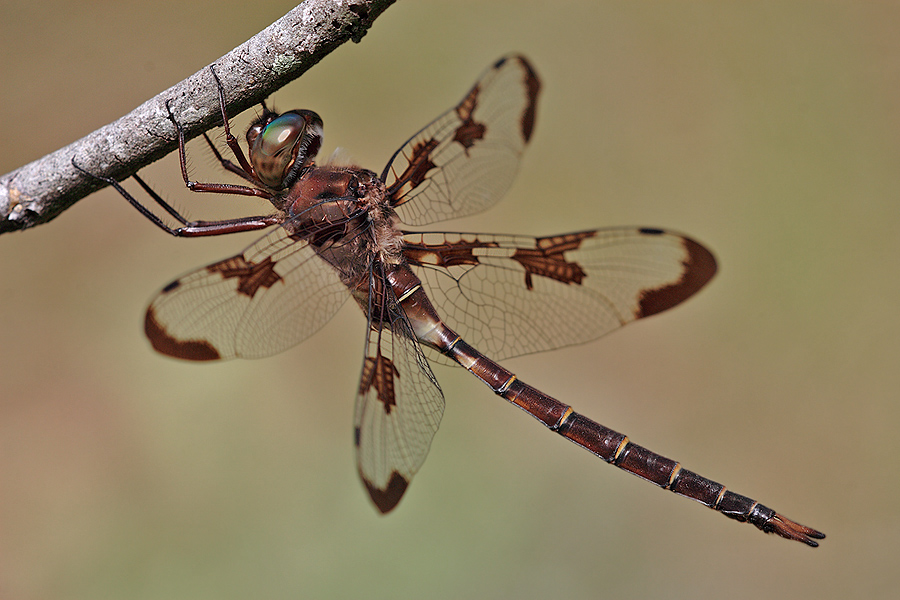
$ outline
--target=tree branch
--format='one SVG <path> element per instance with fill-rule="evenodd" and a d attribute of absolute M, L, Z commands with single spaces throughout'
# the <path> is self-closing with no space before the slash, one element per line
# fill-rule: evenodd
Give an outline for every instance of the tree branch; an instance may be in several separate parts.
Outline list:
<path fill-rule="evenodd" d="M 172 112 L 184 127 L 188 140 L 222 123 L 216 87 L 208 66 L 144 103 L 116 121 L 59 150 L 0 177 L 0 233 L 28 228 L 51 220 L 80 199 L 105 185 L 76 171 L 71 160 L 91 173 L 122 180 L 177 148 L 177 138 L 174 126 L 168 118 L 165 103 L 169 99 Z M 394 0 L 306 0 L 263 31 L 213 63 L 225 89 L 228 115 L 237 114 L 262 101 L 273 92 L 298 77 L 338 46 L 349 40 L 359 42 L 373 22 Z"/>

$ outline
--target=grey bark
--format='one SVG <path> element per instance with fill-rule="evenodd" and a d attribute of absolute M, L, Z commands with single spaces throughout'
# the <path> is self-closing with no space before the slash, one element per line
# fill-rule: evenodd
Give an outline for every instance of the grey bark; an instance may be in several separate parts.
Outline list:
<path fill-rule="evenodd" d="M 0 177 L 0 233 L 28 228 L 51 220 L 80 199 L 99 189 L 105 184 L 76 171 L 71 160 L 91 173 L 122 180 L 177 148 L 176 130 L 168 118 L 165 104 L 168 99 L 172 110 L 190 140 L 222 122 L 216 86 L 207 65 L 191 76 L 144 103 L 128 114 L 67 146 Z M 394 0 L 306 0 L 270 26 L 213 63 L 225 90 L 228 115 L 237 114 L 262 101 L 273 92 L 298 77 L 334 49 L 348 40 L 359 41 L 374 21 Z"/>

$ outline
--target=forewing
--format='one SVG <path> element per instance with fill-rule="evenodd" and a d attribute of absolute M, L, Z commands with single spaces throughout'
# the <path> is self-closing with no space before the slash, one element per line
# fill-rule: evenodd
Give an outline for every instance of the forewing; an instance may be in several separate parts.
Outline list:
<path fill-rule="evenodd" d="M 323 326 L 337 311 L 349 295 L 335 270 L 319 258 L 305 241 L 291 238 L 283 227 L 279 227 L 239 254 L 185 275 L 165 287 L 151 303 L 145 318 L 145 331 L 154 348 L 161 353 L 188 360 L 211 360 L 235 357 L 256 358 L 278 353 L 302 341 Z"/>
<path fill-rule="evenodd" d="M 532 67 L 523 56 L 507 56 L 488 69 L 460 103 L 420 131 L 394 154 L 382 175 L 387 187 L 388 200 L 396 209 L 402 221 L 415 226 L 476 213 L 495 204 L 509 188 L 515 175 L 521 155 L 532 134 L 540 83 Z"/>
<path fill-rule="evenodd" d="M 413 477 L 424 461 L 443 414 L 444 406 L 443 394 L 413 333 L 390 288 L 381 298 L 371 298 L 375 305 L 369 314 L 385 315 L 384 323 L 370 325 L 355 412 L 355 441 L 359 474 L 376 507 L 383 513 L 387 513 L 397 505 Z"/>
<path fill-rule="evenodd" d="M 405 255 L 424 285 L 433 304 L 445 322 L 471 344 L 496 360 L 590 341 L 632 321 L 655 314 L 676 305 L 702 288 L 717 271 L 713 254 L 696 242 L 678 234 L 650 228 L 609 228 L 541 238 L 481 234 L 405 233 Z M 429 357 L 445 364 L 452 364 L 447 358 L 429 352 Z"/>

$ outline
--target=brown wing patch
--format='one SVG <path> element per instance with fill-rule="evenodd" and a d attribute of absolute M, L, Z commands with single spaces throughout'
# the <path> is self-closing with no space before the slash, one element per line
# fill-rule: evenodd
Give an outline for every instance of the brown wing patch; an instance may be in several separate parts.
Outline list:
<path fill-rule="evenodd" d="M 207 340 L 179 340 L 171 336 L 156 318 L 152 307 L 147 310 L 145 318 L 145 332 L 155 350 L 161 353 L 178 358 L 189 360 L 204 361 L 217 360 L 221 357 L 219 353 Z"/>
<path fill-rule="evenodd" d="M 566 261 L 564 255 L 566 251 L 576 250 L 584 239 L 595 236 L 595 231 L 577 233 L 536 239 L 535 249 L 517 248 L 511 258 L 521 264 L 525 270 L 525 283 L 528 290 L 533 289 L 532 275 L 540 275 L 567 284 L 580 284 L 586 275 L 585 271 L 578 263 Z"/>
<path fill-rule="evenodd" d="M 360 383 L 359 395 L 364 395 L 374 386 L 376 390 L 377 398 L 382 404 L 386 414 L 390 414 L 396 404 L 395 385 L 394 377 L 399 377 L 399 372 L 391 360 L 385 357 L 380 352 L 374 357 L 366 356 Z"/>
<path fill-rule="evenodd" d="M 479 259 L 474 252 L 476 248 L 497 247 L 497 243 L 489 242 L 474 242 L 461 240 L 457 242 L 446 241 L 439 244 L 406 243 L 404 247 L 404 254 L 410 263 L 416 265 L 431 265 L 445 267 L 464 265 L 479 265 Z"/>
<path fill-rule="evenodd" d="M 483 139 L 486 129 L 485 125 L 474 121 L 471 118 L 465 122 L 457 129 L 453 139 L 465 147 L 467 154 L 469 148 L 473 146 L 477 140 Z"/>
<path fill-rule="evenodd" d="M 208 272 L 221 274 L 225 279 L 232 278 L 239 278 L 239 283 L 237 288 L 238 292 L 252 298 L 261 288 L 268 288 L 282 279 L 274 270 L 275 263 L 270 256 L 257 263 L 249 262 L 242 256 L 236 256 L 207 266 Z"/>
<path fill-rule="evenodd" d="M 681 278 L 677 282 L 655 289 L 647 289 L 642 291 L 638 308 L 635 314 L 635 318 L 643 318 L 666 310 L 688 298 L 705 285 L 715 275 L 717 267 L 715 259 L 709 250 L 691 239 L 683 238 L 682 242 L 686 256 L 682 262 L 684 266 Z M 662 231 L 646 229 L 642 233 L 653 235 Z"/>
<path fill-rule="evenodd" d="M 470 92 L 459 106 L 455 109 L 462 123 L 456 130 L 454 134 L 453 140 L 461 144 L 465 149 L 468 156 L 468 149 L 474 145 L 476 141 L 483 139 L 487 129 L 484 124 L 474 121 L 472 114 L 475 109 L 480 91 L 480 86 L 476 85 Z"/>
<path fill-rule="evenodd" d="M 385 489 L 380 489 L 372 484 L 365 476 L 361 474 L 362 480 L 375 505 L 382 514 L 386 513 L 393 509 L 399 502 L 408 486 L 409 482 L 401 475 L 394 470 Z"/>
<path fill-rule="evenodd" d="M 387 192 L 387 197 L 393 206 L 404 203 L 399 200 L 423 182 L 428 172 L 436 167 L 431 158 L 431 153 L 439 144 L 438 140 L 432 138 L 425 141 L 417 143 L 412 150 L 407 167 Z"/>

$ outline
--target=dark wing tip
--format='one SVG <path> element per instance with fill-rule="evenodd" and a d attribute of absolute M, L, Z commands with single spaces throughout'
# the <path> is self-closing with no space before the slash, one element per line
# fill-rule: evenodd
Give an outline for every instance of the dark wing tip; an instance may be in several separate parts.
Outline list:
<path fill-rule="evenodd" d="M 660 288 L 645 290 L 641 297 L 637 318 L 643 318 L 666 310 L 678 304 L 693 295 L 708 283 L 716 273 L 717 267 L 716 260 L 710 251 L 700 244 L 688 238 L 681 238 L 682 243 L 686 256 L 683 262 L 683 268 L 681 278 L 676 282 Z M 652 235 L 661 234 L 662 230 L 652 230 L 648 229 L 641 232 Z"/>
<path fill-rule="evenodd" d="M 695 286 L 692 293 L 697 291 L 710 281 L 717 271 L 717 265 L 716 260 L 711 251 L 697 242 L 688 238 L 684 238 L 683 242 L 687 251 L 689 256 L 687 264 L 689 274 Z"/>
<path fill-rule="evenodd" d="M 188 360 L 203 361 L 217 360 L 221 358 L 220 353 L 206 340 L 179 340 L 171 336 L 164 327 L 157 319 L 152 305 L 147 311 L 145 319 L 145 333 L 155 350 L 163 354 L 177 358 Z"/>
<path fill-rule="evenodd" d="M 533 66 L 525 56 L 520 54 L 511 54 L 500 58 L 493 66 L 494 70 L 500 69 L 503 65 L 509 61 L 514 61 L 519 63 L 524 71 L 523 85 L 526 95 L 526 103 L 522 111 L 520 119 L 521 125 L 521 133 L 526 144 L 530 141 L 534 128 L 536 116 L 536 107 L 541 85 L 540 79 L 537 74 Z"/>
<path fill-rule="evenodd" d="M 380 489 L 374 486 L 365 476 L 361 476 L 364 484 L 373 502 L 381 513 L 385 514 L 392 510 L 399 502 L 408 487 L 409 483 L 405 478 L 395 471 L 394 471 L 385 489 Z"/>
<path fill-rule="evenodd" d="M 516 57 L 522 64 L 526 72 L 524 85 L 526 90 L 527 98 L 527 103 L 521 118 L 522 134 L 526 143 L 530 141 L 533 133 L 536 118 L 537 102 L 541 86 L 540 80 L 530 62 L 523 56 L 520 55 Z"/>

